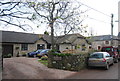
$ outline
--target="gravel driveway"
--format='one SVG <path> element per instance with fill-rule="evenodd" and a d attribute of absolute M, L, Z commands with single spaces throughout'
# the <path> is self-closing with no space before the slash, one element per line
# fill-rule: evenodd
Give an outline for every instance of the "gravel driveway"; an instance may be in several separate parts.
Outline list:
<path fill-rule="evenodd" d="M 62 70 L 54 69 L 49 68 L 37 61 L 39 60 L 36 58 L 19 57 L 14 57 L 12 58 L 4 58 L 3 61 L 3 79 L 62 79 L 71 75 L 74 75 L 76 72 Z"/>

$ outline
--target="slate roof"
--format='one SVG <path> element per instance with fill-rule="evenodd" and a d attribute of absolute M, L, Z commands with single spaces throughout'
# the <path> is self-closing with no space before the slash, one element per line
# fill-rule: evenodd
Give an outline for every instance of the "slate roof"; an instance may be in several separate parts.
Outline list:
<path fill-rule="evenodd" d="M 23 33 L 19 32 L 7 31 L 0 31 L 0 34 L 2 34 L 2 36 L 0 36 L 0 39 L 2 39 L 2 42 L 5 43 L 35 43 L 38 39 L 39 41 L 39 38 L 37 34 Z M 0 40 L 0 42 L 1 42 L 1 41 Z"/>
<path fill-rule="evenodd" d="M 47 43 L 51 44 L 51 36 L 49 35 L 45 35 L 44 33 L 43 38 Z"/>
<path fill-rule="evenodd" d="M 85 38 L 81 35 L 77 33 L 75 34 L 71 34 L 60 36 L 56 37 L 56 40 L 58 44 L 63 43 L 73 43 L 76 39 L 77 38 L 83 38 L 81 39 Z"/>
<path fill-rule="evenodd" d="M 91 41 L 91 39 L 95 41 L 100 41 L 111 40 L 111 35 L 102 35 L 100 36 L 95 36 L 90 39 Z M 114 41 L 115 40 L 119 38 L 117 36 L 113 36 Z"/>
<path fill-rule="evenodd" d="M 0 36 L 1 34 L 0 39 L 3 39 L 1 40 L 0 41 L 0 42 L 5 43 L 29 43 L 27 44 L 31 43 L 34 43 L 40 39 L 42 39 L 46 42 L 50 44 L 51 44 L 51 36 L 42 34 L 38 34 L 26 33 L 21 32 L 7 31 L 0 31 Z M 76 33 L 77 34 L 71 34 L 59 36 L 55 37 L 55 41 L 57 44 L 64 43 L 73 43 L 76 39 L 77 38 L 83 38 L 81 39 L 85 38 L 81 35 Z"/>

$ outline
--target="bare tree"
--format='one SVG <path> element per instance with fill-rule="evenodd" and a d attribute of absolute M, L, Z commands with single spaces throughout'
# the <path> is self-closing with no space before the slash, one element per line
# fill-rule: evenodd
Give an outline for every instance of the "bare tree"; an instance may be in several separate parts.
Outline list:
<path fill-rule="evenodd" d="M 12 1 L 7 1 L 3 0 L 1 1 L 0 2 L 0 24 L 3 23 L 5 24 L 5 26 L 9 25 L 13 25 L 18 27 L 24 30 L 24 31 L 27 30 L 27 26 L 31 28 L 33 28 L 28 25 L 29 24 L 23 23 L 27 20 L 32 21 L 39 19 L 37 20 L 42 20 L 42 21 L 38 23 L 47 23 L 51 30 L 51 39 L 52 49 L 54 49 L 54 35 L 55 31 L 63 32 L 65 35 L 71 32 L 78 31 L 83 31 L 83 28 L 81 26 L 82 21 L 83 23 L 84 17 L 80 16 L 87 11 L 82 11 L 80 10 L 81 6 L 82 5 L 78 2 L 73 1 L 75 0 L 45 0 L 37 1 L 37 0 L 29 2 L 25 1 L 27 2 L 17 1 L 18 2 Z M 59 29 L 61 30 L 58 30 Z"/>
<path fill-rule="evenodd" d="M 81 11 L 80 8 L 82 6 L 78 2 L 75 2 L 75 1 L 70 1 L 70 0 L 44 0 L 40 2 L 38 1 L 38 2 L 28 2 L 30 8 L 34 9 L 35 12 L 38 14 L 33 14 L 33 16 L 34 18 L 37 18 L 38 16 L 44 19 L 45 22 L 49 25 L 50 28 L 51 28 L 51 43 L 52 43 L 52 49 L 54 49 L 54 44 L 55 42 L 54 42 L 54 33 L 56 32 L 54 30 L 57 30 L 60 31 L 60 30 L 64 30 L 62 32 L 64 32 L 65 35 L 71 32 L 74 32 L 74 31 L 82 31 L 81 25 L 80 24 L 83 22 L 84 18 L 81 17 L 81 14 L 87 11 Z M 60 30 L 57 29 L 60 29 Z"/>
<path fill-rule="evenodd" d="M 30 22 L 31 18 L 30 18 L 32 14 L 28 8 L 26 4 L 28 4 L 26 2 L 16 1 L 18 2 L 11 1 L 7 0 L 9 1 L 3 0 L 1 0 L 0 3 L 0 24 L 4 24 L 4 26 L 9 26 L 7 25 L 11 26 L 10 25 L 16 26 L 24 30 L 25 32 L 27 29 L 28 28 L 33 28 L 31 26 L 26 23 L 23 23 L 27 20 L 29 20 Z"/>

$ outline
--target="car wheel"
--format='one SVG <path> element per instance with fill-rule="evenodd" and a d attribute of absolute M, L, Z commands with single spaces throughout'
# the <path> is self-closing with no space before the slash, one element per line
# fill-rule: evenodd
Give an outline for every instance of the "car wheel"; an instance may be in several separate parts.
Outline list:
<path fill-rule="evenodd" d="M 114 65 L 114 60 L 113 63 L 110 65 Z"/>
<path fill-rule="evenodd" d="M 34 56 L 35 59 L 36 57 L 36 55 L 32 55 Z"/>
<path fill-rule="evenodd" d="M 118 59 L 116 59 L 116 63 L 118 63 Z"/>
<path fill-rule="evenodd" d="M 87 66 L 87 69 L 91 69 L 91 67 L 89 66 Z"/>
<path fill-rule="evenodd" d="M 107 66 L 106 64 L 105 68 L 107 71 L 109 68 L 109 64 L 107 62 Z"/>

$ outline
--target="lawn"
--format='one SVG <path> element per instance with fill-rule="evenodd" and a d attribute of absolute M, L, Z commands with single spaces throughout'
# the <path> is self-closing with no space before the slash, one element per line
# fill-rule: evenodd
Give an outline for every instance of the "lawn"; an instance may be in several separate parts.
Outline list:
<path fill-rule="evenodd" d="M 38 61 L 45 65 L 46 67 L 48 64 L 48 60 L 43 60 L 39 59 Z"/>

